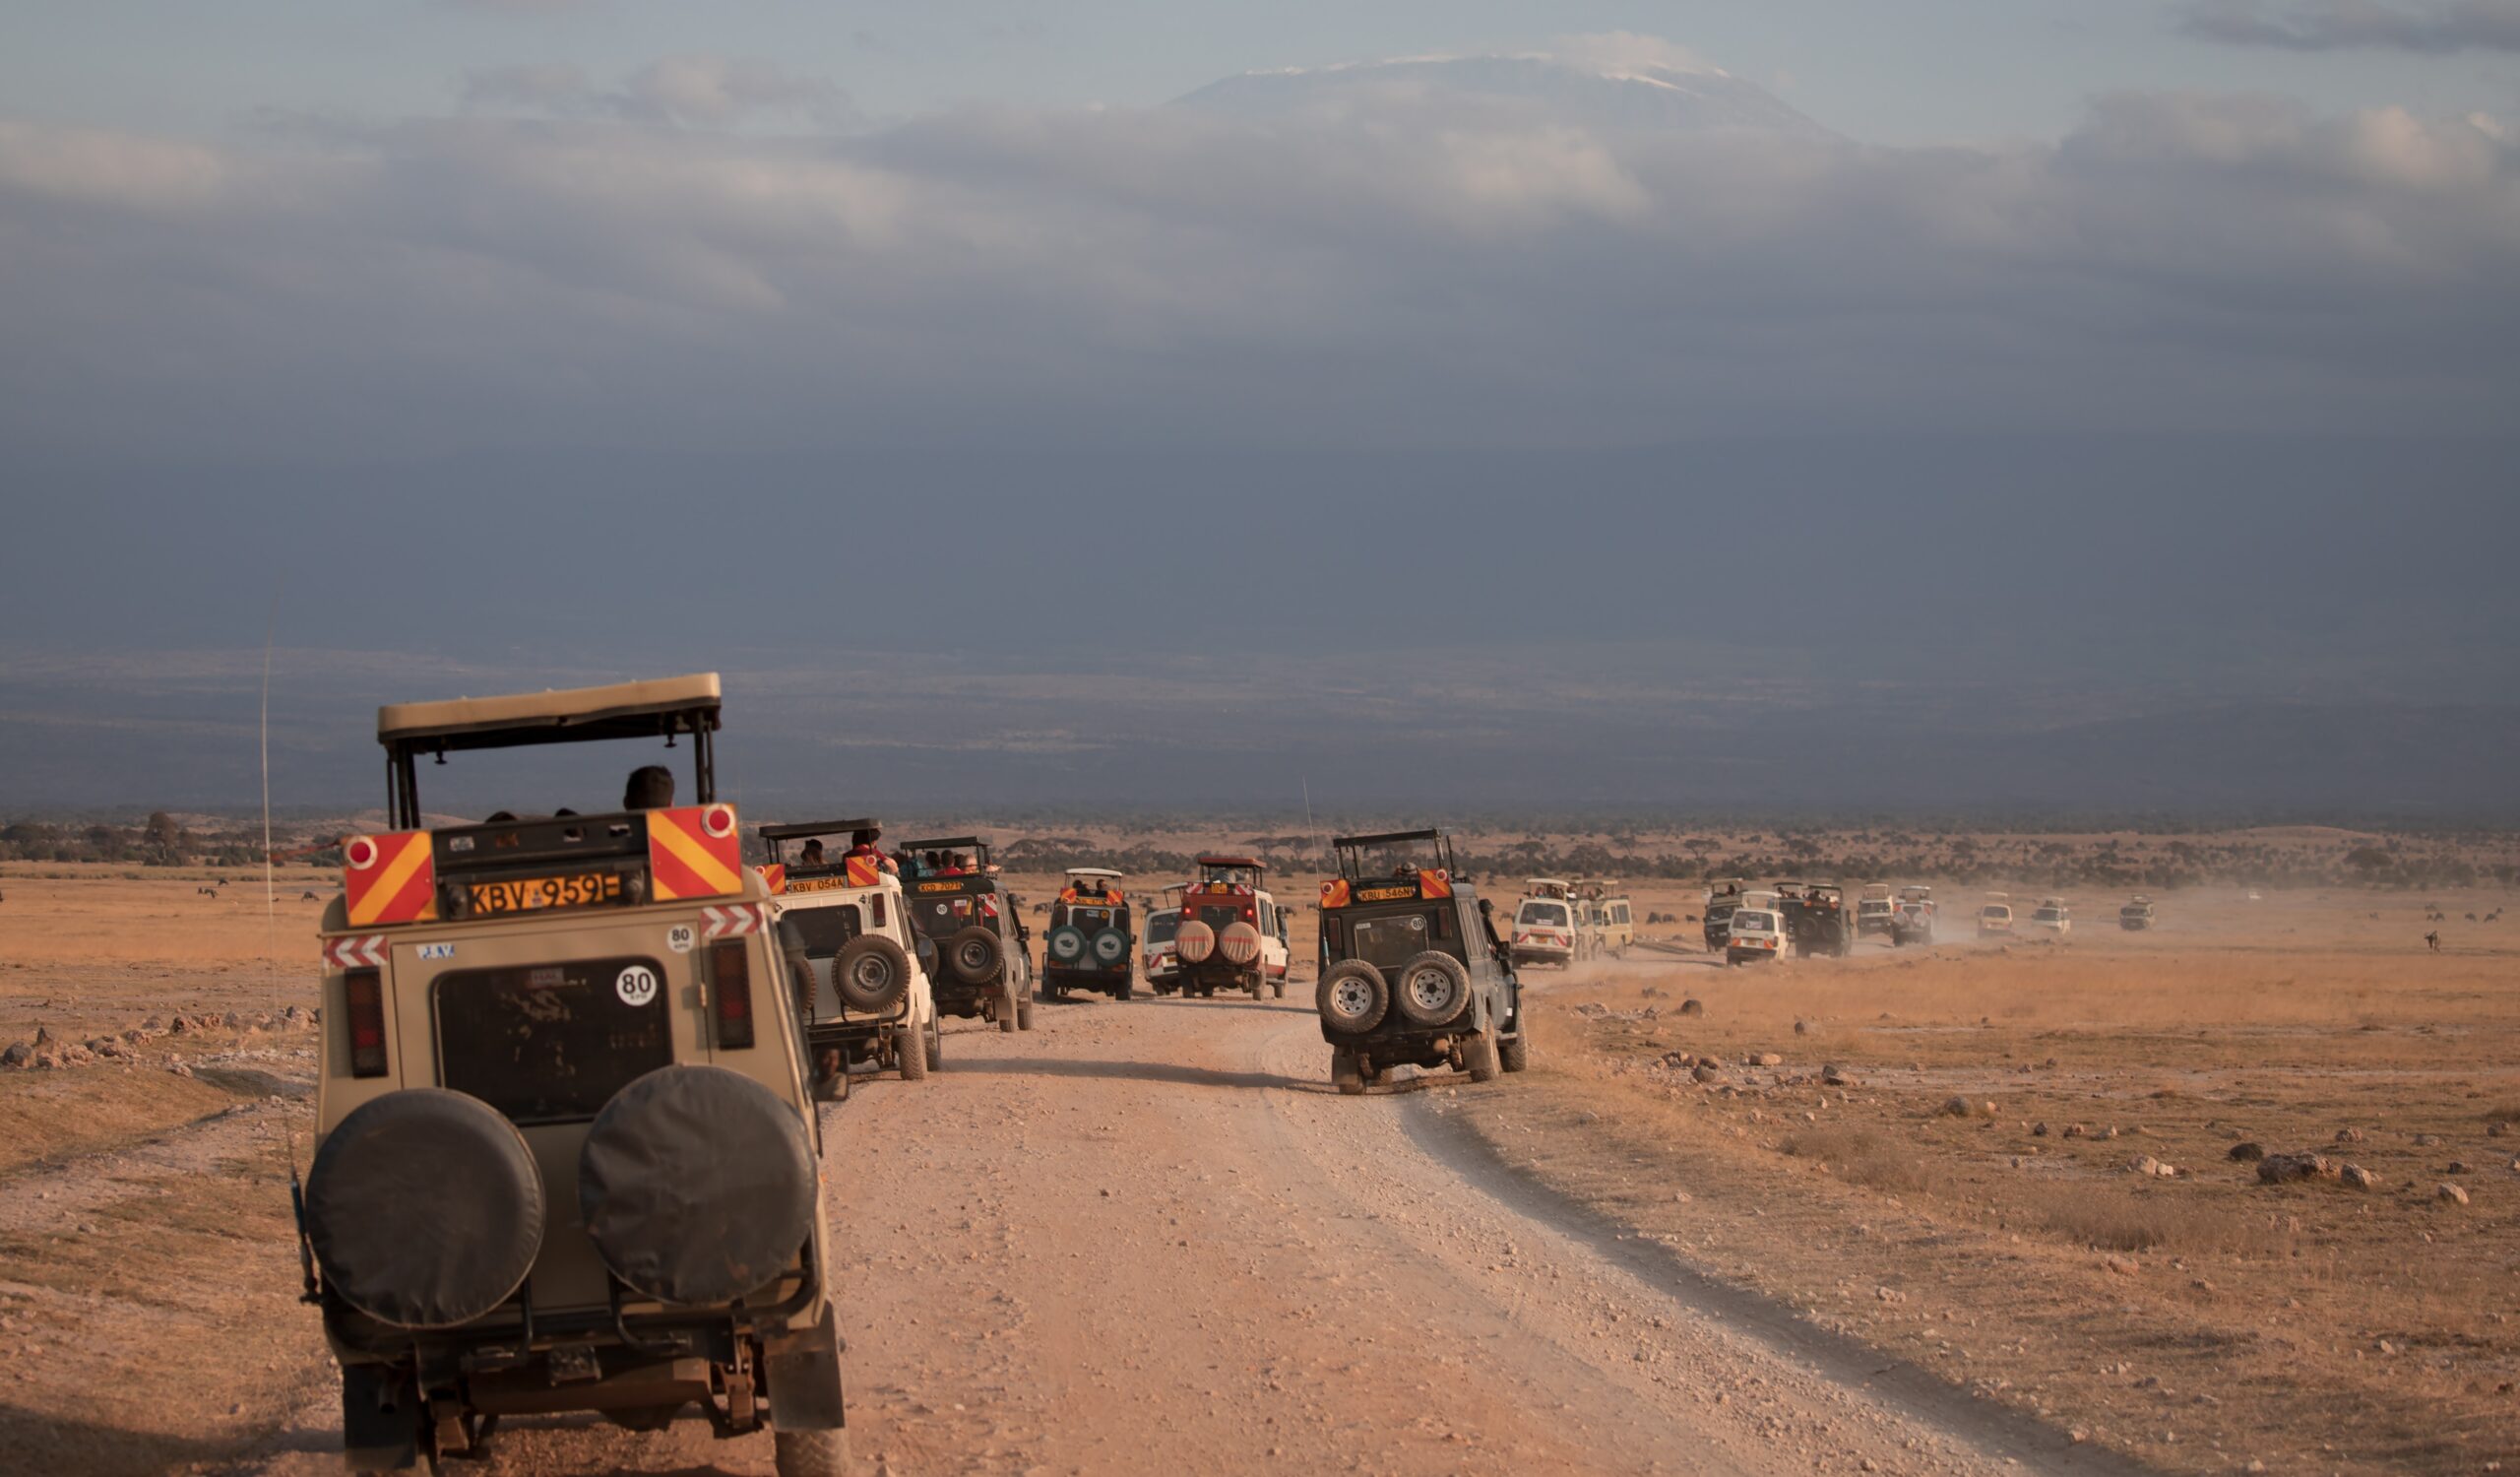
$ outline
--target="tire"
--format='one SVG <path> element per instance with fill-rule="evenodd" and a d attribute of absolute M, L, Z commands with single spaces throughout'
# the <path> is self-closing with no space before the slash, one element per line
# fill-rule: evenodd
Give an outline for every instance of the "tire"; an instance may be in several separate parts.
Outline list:
<path fill-rule="evenodd" d="M 995 982 L 1006 963 L 1004 943 L 995 931 L 982 926 L 973 925 L 962 930 L 947 940 L 941 951 L 943 959 L 955 978 L 967 986 L 981 986 Z"/>
<path fill-rule="evenodd" d="M 831 967 L 834 990 L 850 1009 L 877 1015 L 895 1008 L 907 994 L 911 967 L 908 952 L 889 936 L 868 933 L 848 941 L 835 956 Z"/>
<path fill-rule="evenodd" d="M 391 1091 L 354 1109 L 323 1139 L 307 1175 L 303 1215 L 310 1247 L 332 1292 L 356 1311 L 394 1328 L 422 1329 L 456 1326 L 483 1316 L 507 1301 L 524 1282 L 541 1249 L 548 1211 L 539 1166 L 515 1124 L 479 1099 L 444 1088 Z"/>
<path fill-rule="evenodd" d="M 1499 1063 L 1503 1071 L 1510 1073 L 1524 1072 L 1528 1064 L 1528 1038 L 1519 1032 L 1513 1036 L 1500 1041 L 1497 1048 Z"/>
<path fill-rule="evenodd" d="M 603 1264 L 632 1292 L 673 1305 L 719 1305 L 764 1288 L 791 1266 L 812 1234 L 821 1185 L 805 1119 L 762 1084 L 724 1067 L 676 1063 L 651 1071 L 614 1094 L 594 1121 L 576 1158 L 579 1219 Z"/>
<path fill-rule="evenodd" d="M 1094 959 L 1105 969 L 1121 963 L 1130 953 L 1131 941 L 1125 932 L 1114 928 L 1103 930 L 1096 933 L 1086 946 Z"/>
<path fill-rule="evenodd" d="M 774 1428 L 774 1460 L 777 1477 L 847 1477 L 850 1467 L 850 1450 L 847 1428 L 797 1431 Z"/>
<path fill-rule="evenodd" d="M 1049 931 L 1044 946 L 1046 961 L 1072 967 L 1084 960 L 1091 945 L 1084 931 L 1072 925 L 1063 925 Z"/>
<path fill-rule="evenodd" d="M 1263 948 L 1260 932 L 1252 923 L 1236 920 L 1218 932 L 1216 948 L 1218 953 L 1229 962 L 1238 966 L 1254 965 L 1259 962 Z"/>
<path fill-rule="evenodd" d="M 1498 1050 L 1492 1033 L 1481 1033 L 1465 1044 L 1464 1055 L 1465 1069 L 1472 1083 L 1481 1083 L 1491 1081 L 1498 1075 L 1500 1067 Z"/>
<path fill-rule="evenodd" d="M 1331 1068 L 1331 1081 L 1342 1095 L 1360 1095 L 1365 1091 L 1365 1084 L 1356 1055 L 1352 1052 L 1340 1050 L 1333 1053 Z"/>
<path fill-rule="evenodd" d="M 1174 943 L 1177 957 L 1186 965 L 1202 963 L 1215 951 L 1218 941 L 1217 931 L 1204 922 L 1193 919 L 1183 921 L 1177 929 Z"/>
<path fill-rule="evenodd" d="M 1335 965 L 1323 975 L 1316 992 L 1316 1010 L 1327 1027 L 1348 1034 L 1363 1034 L 1381 1023 L 1389 1011 L 1393 992 L 1379 970 L 1364 960 L 1347 960 Z"/>
<path fill-rule="evenodd" d="M 1287 984 L 1284 978 L 1273 982 L 1273 997 L 1282 999 L 1286 996 Z"/>
<path fill-rule="evenodd" d="M 1020 1000 L 1017 1009 L 1017 1023 L 1019 1030 L 1032 1031 L 1035 1027 L 1033 1001 L 1027 997 Z"/>
<path fill-rule="evenodd" d="M 926 1050 L 919 1031 L 914 1026 L 906 1024 L 896 1030 L 894 1048 L 903 1078 L 907 1081 L 923 1081 L 927 1071 Z"/>
<path fill-rule="evenodd" d="M 1471 1003 L 1471 988 L 1468 970 L 1457 958 L 1431 949 L 1413 957 L 1401 966 L 1391 982 L 1392 1002 L 1409 1022 L 1426 1028 L 1442 1027 L 1459 1018 Z"/>
<path fill-rule="evenodd" d="M 923 1056 L 926 1069 L 932 1072 L 941 1069 L 943 1060 L 941 1022 L 931 1015 L 924 1032 Z"/>

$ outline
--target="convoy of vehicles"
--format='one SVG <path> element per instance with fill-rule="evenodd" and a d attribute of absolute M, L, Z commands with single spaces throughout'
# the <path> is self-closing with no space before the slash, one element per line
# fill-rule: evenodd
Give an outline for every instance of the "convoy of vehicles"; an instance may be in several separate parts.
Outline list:
<path fill-rule="evenodd" d="M 1809 883 L 1785 901 L 1784 917 L 1795 955 L 1846 957 L 1852 953 L 1857 939 L 1857 919 L 1847 908 L 1843 889 L 1833 882 Z"/>
<path fill-rule="evenodd" d="M 2035 930 L 2051 932 L 2060 936 L 2070 933 L 2072 926 L 2070 908 L 2061 898 L 2051 896 L 2043 898 L 2031 917 L 2031 927 Z"/>
<path fill-rule="evenodd" d="M 2137 895 L 2119 909 L 2119 923 L 2121 930 L 2128 931 L 2149 931 L 2155 924 L 2155 905 L 2149 896 Z"/>
<path fill-rule="evenodd" d="M 1480 912 L 1473 885 L 1457 874 L 1450 838 L 1439 829 L 1333 838 L 1339 875 L 1321 883 L 1320 976 L 1315 1000 L 1325 1041 L 1332 1050 L 1331 1078 L 1342 1094 L 1356 1094 L 1400 1065 L 1448 1066 L 1479 1082 L 1525 1067 L 1528 1048 L 1519 1011 L 1519 983 Z"/>
<path fill-rule="evenodd" d="M 1121 872 L 1107 868 L 1081 867 L 1066 868 L 1065 884 L 1051 905 L 1040 975 L 1043 992 L 1052 999 L 1062 999 L 1072 990 L 1090 991 L 1124 1000 L 1132 996 L 1138 950 L 1132 928 L 1131 908 L 1120 886 Z"/>
<path fill-rule="evenodd" d="M 1179 921 L 1172 939 L 1176 966 L 1172 988 L 1185 995 L 1211 997 L 1221 989 L 1245 991 L 1256 1000 L 1267 991 L 1284 997 L 1289 963 L 1288 921 L 1265 886 L 1266 867 L 1256 859 L 1238 856 L 1203 856 L 1196 859 L 1196 877 L 1183 885 Z"/>
<path fill-rule="evenodd" d="M 1022 899 L 1002 888 L 984 837 L 965 836 L 906 841 L 899 851 L 914 931 L 932 950 L 938 963 L 930 978 L 937 1010 L 960 1017 L 991 1020 L 1004 1032 L 1033 1029 L 1029 929 L 1022 920 Z"/>
<path fill-rule="evenodd" d="M 942 1038 L 927 970 L 936 958 L 932 944 L 914 933 L 899 878 L 878 854 L 848 855 L 849 838 L 881 829 L 872 817 L 838 821 L 766 825 L 756 828 L 770 861 L 760 868 L 773 898 L 769 911 L 802 1017 L 817 1097 L 847 1097 L 850 1067 L 865 1063 L 916 1082 L 942 1063 Z"/>
<path fill-rule="evenodd" d="M 791 999 L 766 878 L 742 864 L 735 808 L 716 799 L 713 740 L 720 722 L 720 679 L 706 674 L 602 687 L 384 707 L 377 723 L 389 769 L 389 830 L 345 842 L 345 889 L 324 911 L 315 1152 L 297 1203 L 306 1290 L 342 1371 L 344 1443 L 352 1471 L 433 1469 L 440 1455 L 476 1454 L 501 1415 L 596 1412 L 633 1428 L 659 1429 L 696 1410 L 724 1438 L 771 1426 L 780 1477 L 837 1477 L 848 1459 L 829 1229 L 820 1192 L 821 1138 L 808 1081 L 806 1025 Z M 642 766 L 616 809 L 495 815 L 480 824 L 427 826 L 416 787 L 418 758 L 559 742 L 685 742 L 695 790 L 677 805 L 670 769 Z"/>

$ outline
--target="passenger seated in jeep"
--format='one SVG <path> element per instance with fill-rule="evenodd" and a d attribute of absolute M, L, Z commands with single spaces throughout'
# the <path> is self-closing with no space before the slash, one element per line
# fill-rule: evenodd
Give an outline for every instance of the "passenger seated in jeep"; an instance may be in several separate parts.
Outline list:
<path fill-rule="evenodd" d="M 818 837 L 807 841 L 801 850 L 798 861 L 798 867 L 819 867 L 827 865 L 824 844 Z"/>
<path fill-rule="evenodd" d="M 851 845 L 845 857 L 851 859 L 863 858 L 870 859 L 884 871 L 898 873 L 899 869 L 894 861 L 881 851 L 876 842 L 881 834 L 880 828 L 864 828 L 852 832 Z"/>
<path fill-rule="evenodd" d="M 631 773 L 626 784 L 622 808 L 627 811 L 671 808 L 674 803 L 674 779 L 672 771 L 662 766 L 650 765 L 640 767 Z"/>

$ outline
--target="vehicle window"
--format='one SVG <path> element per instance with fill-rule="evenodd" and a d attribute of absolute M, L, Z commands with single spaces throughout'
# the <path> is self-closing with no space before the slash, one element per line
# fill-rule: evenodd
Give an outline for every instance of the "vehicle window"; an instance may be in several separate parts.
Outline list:
<path fill-rule="evenodd" d="M 1112 920 L 1111 910 L 1100 907 L 1088 908 L 1071 906 L 1067 914 L 1067 920 L 1070 924 L 1083 930 L 1092 931 L 1109 926 Z"/>
<path fill-rule="evenodd" d="M 1568 923 L 1567 910 L 1561 905 L 1549 902 L 1535 901 L 1525 903 L 1519 911 L 1518 923 L 1560 928 L 1566 927 Z"/>
<path fill-rule="evenodd" d="M 783 914 L 782 923 L 792 923 L 809 958 L 822 959 L 833 957 L 849 941 L 862 931 L 858 906 L 851 904 L 826 908 L 789 908 Z"/>
<path fill-rule="evenodd" d="M 1225 904 L 1221 905 L 1204 905 L 1198 908 L 1198 919 L 1219 931 L 1231 924 L 1241 920 L 1241 909 L 1239 905 Z"/>
<path fill-rule="evenodd" d="M 671 993 L 662 986 L 664 971 L 655 959 L 625 956 L 545 965 L 453 972 L 440 976 L 432 989 L 443 1086 L 479 1098 L 520 1125 L 590 1120 L 628 1082 L 672 1060 L 669 1025 Z"/>
<path fill-rule="evenodd" d="M 1625 904 L 1618 904 L 1613 909 L 1613 922 L 1621 924 L 1629 924 L 1632 920 L 1629 906 Z"/>
<path fill-rule="evenodd" d="M 1146 926 L 1145 941 L 1150 944 L 1169 942 L 1175 938 L 1179 923 L 1178 913 L 1166 911 L 1150 915 Z"/>
<path fill-rule="evenodd" d="M 1743 931 L 1766 931 L 1771 928 L 1767 916 L 1754 913 L 1736 913 L 1732 919 L 1732 927 Z"/>
<path fill-rule="evenodd" d="M 1428 948 L 1427 918 L 1420 913 L 1355 920 L 1351 929 L 1353 940 L 1350 956 L 1366 960 L 1380 968 L 1394 968 Z"/>

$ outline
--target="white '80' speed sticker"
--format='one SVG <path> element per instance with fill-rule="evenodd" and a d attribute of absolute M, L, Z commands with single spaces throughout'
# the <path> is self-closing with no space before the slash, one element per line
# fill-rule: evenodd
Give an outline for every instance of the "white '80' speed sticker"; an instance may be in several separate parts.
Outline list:
<path fill-rule="evenodd" d="M 643 965 L 631 965 L 622 970 L 616 982 L 616 990 L 621 1001 L 633 1007 L 644 1006 L 656 996 L 659 989 L 659 981 L 654 971 Z"/>
<path fill-rule="evenodd" d="M 690 952 L 695 943 L 695 931 L 693 926 L 685 924 L 671 926 L 668 931 L 667 939 L 668 947 L 677 954 Z"/>

